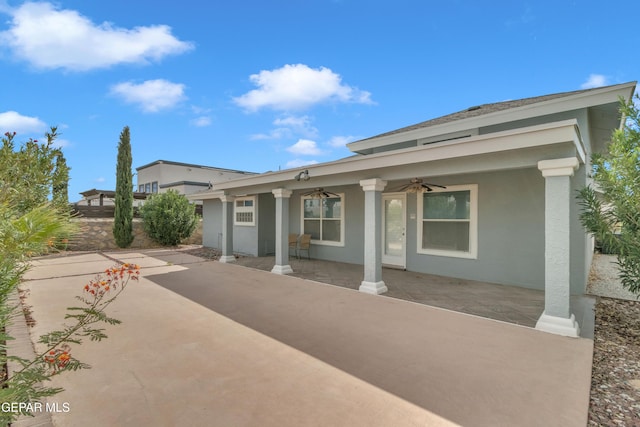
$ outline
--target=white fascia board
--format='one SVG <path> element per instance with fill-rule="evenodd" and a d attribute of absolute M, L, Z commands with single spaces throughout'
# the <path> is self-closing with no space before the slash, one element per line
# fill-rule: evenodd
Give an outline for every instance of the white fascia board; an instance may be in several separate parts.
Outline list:
<path fill-rule="evenodd" d="M 282 187 L 294 180 L 295 174 L 301 170 L 307 169 L 311 178 L 363 171 L 393 166 L 456 158 L 563 143 L 573 143 L 580 157 L 580 162 L 584 163 L 584 148 L 581 142 L 576 119 L 562 121 L 472 137 L 462 140 L 454 140 L 433 145 L 428 145 L 367 155 L 355 156 L 335 161 L 248 177 L 222 183 L 214 184 L 216 192 L 222 194 L 224 190 L 250 192 L 250 187 L 271 184 L 275 187 Z M 310 182 L 305 188 L 314 185 Z"/>
<path fill-rule="evenodd" d="M 412 130 L 404 132 L 366 140 L 352 142 L 346 146 L 354 152 L 375 148 L 397 143 L 443 135 L 509 122 L 552 114 L 600 105 L 618 102 L 619 98 L 631 99 L 635 86 L 635 82 L 618 86 L 605 88 L 600 91 L 596 90 L 589 92 L 577 94 L 495 112 L 478 116 Z"/>
<path fill-rule="evenodd" d="M 185 194 L 186 198 L 191 201 L 201 200 L 218 199 L 225 195 L 223 191 L 217 190 L 212 190 L 214 191 L 208 190 L 210 191 L 206 191 L 195 193 Z"/>

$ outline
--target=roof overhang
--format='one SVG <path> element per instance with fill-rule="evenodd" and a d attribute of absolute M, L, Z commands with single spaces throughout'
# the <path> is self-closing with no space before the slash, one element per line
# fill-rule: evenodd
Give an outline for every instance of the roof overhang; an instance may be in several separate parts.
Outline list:
<path fill-rule="evenodd" d="M 188 199 L 195 200 L 217 199 L 224 195 L 256 194 L 269 192 L 276 188 L 286 188 L 292 190 L 321 186 L 348 184 L 357 184 L 359 180 L 377 177 L 383 179 L 398 179 L 415 175 L 415 168 L 426 169 L 419 176 L 435 176 L 530 167 L 535 167 L 538 161 L 571 156 L 577 157 L 581 163 L 585 163 L 585 150 L 576 119 L 568 120 L 472 137 L 462 140 L 454 140 L 433 145 L 428 145 L 363 156 L 354 156 L 335 161 L 275 172 L 267 173 L 215 184 L 212 190 L 190 194 Z M 296 181 L 293 176 L 305 169 L 309 171 L 311 181 Z"/>

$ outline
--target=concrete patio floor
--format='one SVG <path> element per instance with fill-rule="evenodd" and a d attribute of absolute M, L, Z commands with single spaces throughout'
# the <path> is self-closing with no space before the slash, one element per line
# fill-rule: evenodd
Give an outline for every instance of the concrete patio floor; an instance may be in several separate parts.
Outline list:
<path fill-rule="evenodd" d="M 535 327 L 537 321 L 544 310 L 544 292 L 515 286 L 511 286 L 412 272 L 390 268 L 383 268 L 382 277 L 389 290 L 383 296 L 405 300 L 529 327 Z M 363 266 L 324 260 L 291 257 L 289 261 L 293 271 L 292 276 L 357 290 L 363 277 Z M 571 302 L 571 308 L 581 328 L 581 337 L 593 339 L 595 320 L 595 298 L 587 296 L 573 296 Z M 275 263 L 274 256 L 260 257 L 247 257 L 243 256 L 236 259 L 236 264 L 269 272 Z"/>
<path fill-rule="evenodd" d="M 141 264 L 143 279 L 133 285 L 110 307 L 110 313 L 124 324 L 107 328 L 109 339 L 103 343 L 88 342 L 73 348 L 73 355 L 93 365 L 93 369 L 60 375 L 52 383 L 67 390 L 51 399 L 71 405 L 68 413 L 52 414 L 55 426 L 167 425 L 248 426 L 410 426 L 414 425 L 533 426 L 585 426 L 587 418 L 593 344 L 589 339 L 560 337 L 528 328 L 396 299 L 369 295 L 334 286 L 201 259 L 171 250 L 147 250 L 73 255 L 38 259 L 23 285 L 31 290 L 27 303 L 32 306 L 36 325 L 31 331 L 32 340 L 62 322 L 65 307 L 75 304 L 74 296 L 94 274 L 112 265 L 114 259 Z"/>

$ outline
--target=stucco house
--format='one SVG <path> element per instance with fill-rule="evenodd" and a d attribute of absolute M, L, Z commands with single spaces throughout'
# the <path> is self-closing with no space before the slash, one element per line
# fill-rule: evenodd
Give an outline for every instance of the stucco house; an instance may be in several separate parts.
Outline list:
<path fill-rule="evenodd" d="M 413 271 L 537 289 L 545 291 L 545 309 L 537 324 L 538 329 L 570 336 L 579 335 L 579 327 L 570 309 L 570 294 L 584 294 L 593 251 L 593 242 L 579 222 L 580 209 L 575 192 L 589 183 L 590 154 L 605 150 L 613 130 L 620 127 L 619 99 L 631 99 L 636 82 L 482 105 L 348 144 L 355 156 L 301 168 L 265 173 L 219 183 L 189 198 L 203 200 L 204 245 L 222 249 L 222 262 L 232 262 L 234 251 L 256 256 L 275 253 L 274 273 L 289 274 L 288 233 L 312 234 L 311 257 L 364 265 L 360 291 L 379 294 L 387 290 L 382 278 L 382 265 Z"/>
<path fill-rule="evenodd" d="M 137 184 L 137 192 L 150 194 L 165 192 L 172 189 L 182 194 L 189 194 L 207 189 L 215 184 L 255 174 L 251 172 L 235 170 L 209 166 L 185 163 L 163 160 L 157 160 L 153 162 L 136 168 Z"/>

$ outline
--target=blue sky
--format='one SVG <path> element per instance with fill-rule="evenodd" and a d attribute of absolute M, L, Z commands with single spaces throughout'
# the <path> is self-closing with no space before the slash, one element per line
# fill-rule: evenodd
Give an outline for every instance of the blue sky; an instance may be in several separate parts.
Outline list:
<path fill-rule="evenodd" d="M 134 168 L 161 159 L 261 172 L 332 160 L 351 155 L 343 144 L 481 104 L 637 80 L 640 68 L 635 21 L 639 6 L 616 7 L 600 1 L 446 1 L 263 0 L 211 1 L 94 1 L 24 2 L 0 0 L 0 132 L 17 131 L 19 141 L 41 138 L 50 125 L 58 125 L 62 134 L 59 142 L 71 167 L 70 201 L 78 201 L 80 190 L 115 188 L 115 166 L 119 134 L 124 126 L 130 126 Z"/>

